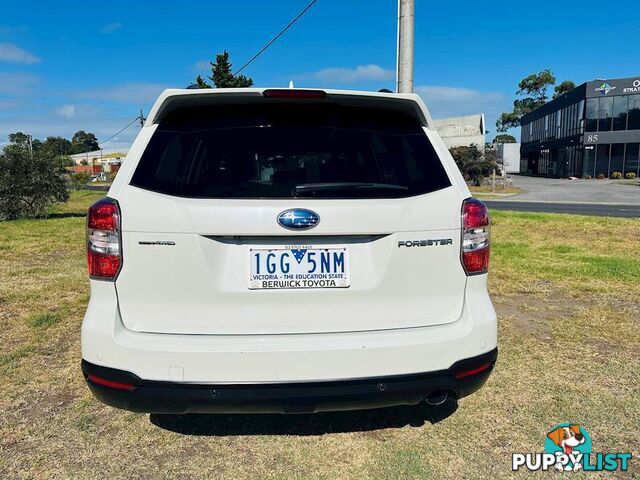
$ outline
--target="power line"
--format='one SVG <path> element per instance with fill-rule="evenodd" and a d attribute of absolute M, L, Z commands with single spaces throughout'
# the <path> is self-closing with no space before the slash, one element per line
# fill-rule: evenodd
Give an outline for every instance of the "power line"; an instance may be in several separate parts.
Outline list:
<path fill-rule="evenodd" d="M 118 135 L 135 123 L 135 122 L 140 121 L 141 117 L 142 116 L 139 116 L 135 118 L 129 123 L 124 127 L 114 134 L 105 140 L 99 142 L 100 145 L 104 144 Z"/>
<path fill-rule="evenodd" d="M 313 0 L 292 20 L 272 39 L 260 50 L 249 60 L 236 71 L 233 75 L 237 75 L 256 59 L 293 25 L 300 18 L 317 2 L 317 0 Z"/>
<path fill-rule="evenodd" d="M 101 145 L 103 145 L 124 131 L 136 122 L 139 121 L 142 128 L 146 119 L 143 113 L 141 108 L 140 110 L 140 115 L 135 118 L 117 132 L 106 139 L 102 141 L 98 141 L 98 146 L 101 151 L 102 149 Z M 77 154 L 89 154 L 89 150 L 84 152 L 80 152 Z"/>

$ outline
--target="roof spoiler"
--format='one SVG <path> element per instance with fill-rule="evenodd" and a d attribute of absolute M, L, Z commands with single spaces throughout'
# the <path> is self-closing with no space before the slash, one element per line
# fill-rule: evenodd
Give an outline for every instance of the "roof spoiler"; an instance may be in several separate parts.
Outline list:
<path fill-rule="evenodd" d="M 270 102 L 288 100 L 295 98 L 305 101 L 336 103 L 357 106 L 371 106 L 400 111 L 410 115 L 417 120 L 425 127 L 433 129 L 433 121 L 426 106 L 420 97 L 415 94 L 403 94 L 383 92 L 369 92 L 341 90 L 262 88 L 236 88 L 232 89 L 170 89 L 163 91 L 149 113 L 145 126 L 159 123 L 168 113 L 181 108 L 204 105 L 218 105 L 241 104 Z"/>

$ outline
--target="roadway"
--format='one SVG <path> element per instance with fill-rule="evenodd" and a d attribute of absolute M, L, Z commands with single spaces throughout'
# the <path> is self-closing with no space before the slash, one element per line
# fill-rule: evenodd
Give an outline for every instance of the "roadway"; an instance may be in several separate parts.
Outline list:
<path fill-rule="evenodd" d="M 586 215 L 635 218 L 640 218 L 640 205 L 618 204 L 575 203 L 563 202 L 535 202 L 511 200 L 482 200 L 487 204 L 490 209 L 501 210 L 533 212 L 548 213 L 560 213 Z"/>
<path fill-rule="evenodd" d="M 511 174 L 513 185 L 522 189 L 522 193 L 497 199 L 485 201 L 490 208 L 501 210 L 553 213 L 560 213 L 602 216 L 636 218 L 640 217 L 640 186 L 637 181 L 603 180 L 574 180 L 538 177 Z"/>

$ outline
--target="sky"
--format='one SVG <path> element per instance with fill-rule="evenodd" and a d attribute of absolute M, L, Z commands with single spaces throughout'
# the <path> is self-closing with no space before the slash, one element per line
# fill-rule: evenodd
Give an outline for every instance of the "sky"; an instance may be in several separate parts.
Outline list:
<path fill-rule="evenodd" d="M 188 86 L 197 74 L 209 74 L 208 61 L 226 49 L 237 69 L 305 7 L 309 0 L 216 1 L 191 3 L 159 0 L 152 2 L 111 1 L 102 3 L 61 1 L 6 2 L 0 20 L 0 147 L 11 132 L 22 131 L 38 138 L 61 135 L 69 138 L 79 129 L 95 132 L 99 140 L 105 140 L 137 116 L 141 108 L 146 114 L 163 88 Z M 485 112 L 490 141 L 495 135 L 495 119 L 512 105 L 519 80 L 530 73 L 550 68 L 559 81 L 570 79 L 578 84 L 596 78 L 613 78 L 640 75 L 636 1 L 620 0 L 614 4 L 600 1 L 446 1 L 416 0 L 414 90 L 424 98 L 434 118 Z M 393 0 L 320 0 L 279 40 L 242 72 L 254 79 L 256 86 L 286 87 L 291 79 L 296 86 L 374 90 L 395 87 L 397 2 Z M 107 150 L 128 146 L 139 131 L 135 124 L 102 146 Z"/>

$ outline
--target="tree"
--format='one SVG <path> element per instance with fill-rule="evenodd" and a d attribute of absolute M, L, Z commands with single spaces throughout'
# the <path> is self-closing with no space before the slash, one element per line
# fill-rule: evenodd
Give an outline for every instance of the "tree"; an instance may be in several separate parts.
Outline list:
<path fill-rule="evenodd" d="M 85 185 L 91 180 L 91 176 L 89 173 L 85 172 L 80 172 L 73 174 L 70 176 L 71 182 L 76 189 L 77 189 Z"/>
<path fill-rule="evenodd" d="M 531 74 L 524 78 L 519 83 L 519 89 L 516 93 L 519 97 L 513 103 L 514 107 L 512 111 L 502 113 L 496 122 L 497 132 L 505 132 L 510 128 L 518 127 L 522 116 L 542 106 L 549 100 L 547 92 L 548 87 L 555 84 L 556 78 L 550 70 L 546 69 L 538 73 Z M 566 80 L 563 84 L 567 83 Z"/>
<path fill-rule="evenodd" d="M 34 138 L 30 135 L 20 132 L 18 132 L 9 134 L 9 140 L 11 144 L 21 145 L 25 148 L 29 149 L 30 152 L 40 149 L 42 146 L 42 142 L 39 140 Z"/>
<path fill-rule="evenodd" d="M 25 141 L 19 134 L 10 135 L 11 143 L 5 147 L 0 155 L 0 220 L 15 219 L 36 216 L 43 213 L 54 203 L 67 201 L 69 197 L 69 183 L 65 171 L 60 162 L 50 155 L 42 148 L 30 148 L 29 140 Z"/>
<path fill-rule="evenodd" d="M 202 89 L 205 88 L 212 88 L 211 85 L 208 84 L 201 75 L 197 75 L 196 79 L 195 80 L 195 87 Z"/>
<path fill-rule="evenodd" d="M 574 82 L 570 80 L 566 80 L 555 86 L 554 91 L 553 99 L 554 97 L 554 99 L 559 97 L 571 90 L 575 88 L 576 86 L 575 82 Z"/>
<path fill-rule="evenodd" d="M 462 174 L 466 181 L 470 181 L 477 186 L 481 185 L 483 178 L 491 175 L 494 169 L 499 169 L 494 157 L 484 155 L 475 144 L 470 146 L 451 147 L 450 152 Z"/>
<path fill-rule="evenodd" d="M 221 54 L 217 54 L 215 64 L 214 62 L 210 62 L 212 74 L 209 78 L 217 88 L 243 88 L 250 87 L 254 84 L 252 79 L 243 75 L 234 75 L 232 72 L 232 65 L 229 61 L 229 53 L 225 51 Z M 199 74 L 195 80 L 194 86 L 198 88 L 212 88 Z"/>
<path fill-rule="evenodd" d="M 556 79 L 550 70 L 546 69 L 536 74 L 531 74 L 520 81 L 519 86 L 518 95 L 526 95 L 544 103 L 548 100 L 547 93 L 547 88 L 551 85 L 555 84 Z"/>
<path fill-rule="evenodd" d="M 92 133 L 81 130 L 75 133 L 72 138 L 71 143 L 72 147 L 71 149 L 73 154 L 82 153 L 86 152 L 99 150 L 99 144 L 96 136 Z"/>
<path fill-rule="evenodd" d="M 211 63 L 212 71 L 212 76 L 209 77 L 217 88 L 236 88 L 251 87 L 253 84 L 253 80 L 243 75 L 234 75 L 231 70 L 232 65 L 229 61 L 229 53 L 225 51 L 221 54 L 216 55 L 216 63 Z"/>
<path fill-rule="evenodd" d="M 512 112 L 503 112 L 496 122 L 496 128 L 498 132 L 506 132 L 508 129 L 518 127 L 520 124 L 520 116 Z"/>
<path fill-rule="evenodd" d="M 31 139 L 30 135 L 28 135 L 22 132 L 15 132 L 17 133 L 12 133 L 8 135 L 9 141 L 10 143 L 15 144 L 24 145 L 28 144 L 30 137 Z"/>
<path fill-rule="evenodd" d="M 494 143 L 496 144 L 501 143 L 517 143 L 517 141 L 515 137 L 511 135 L 505 134 L 501 134 L 496 136 L 493 142 Z"/>
<path fill-rule="evenodd" d="M 42 144 L 42 147 L 46 155 L 48 155 L 54 158 L 64 165 L 69 165 L 69 156 L 73 150 L 72 142 L 60 136 L 56 137 L 49 136 Z"/>

